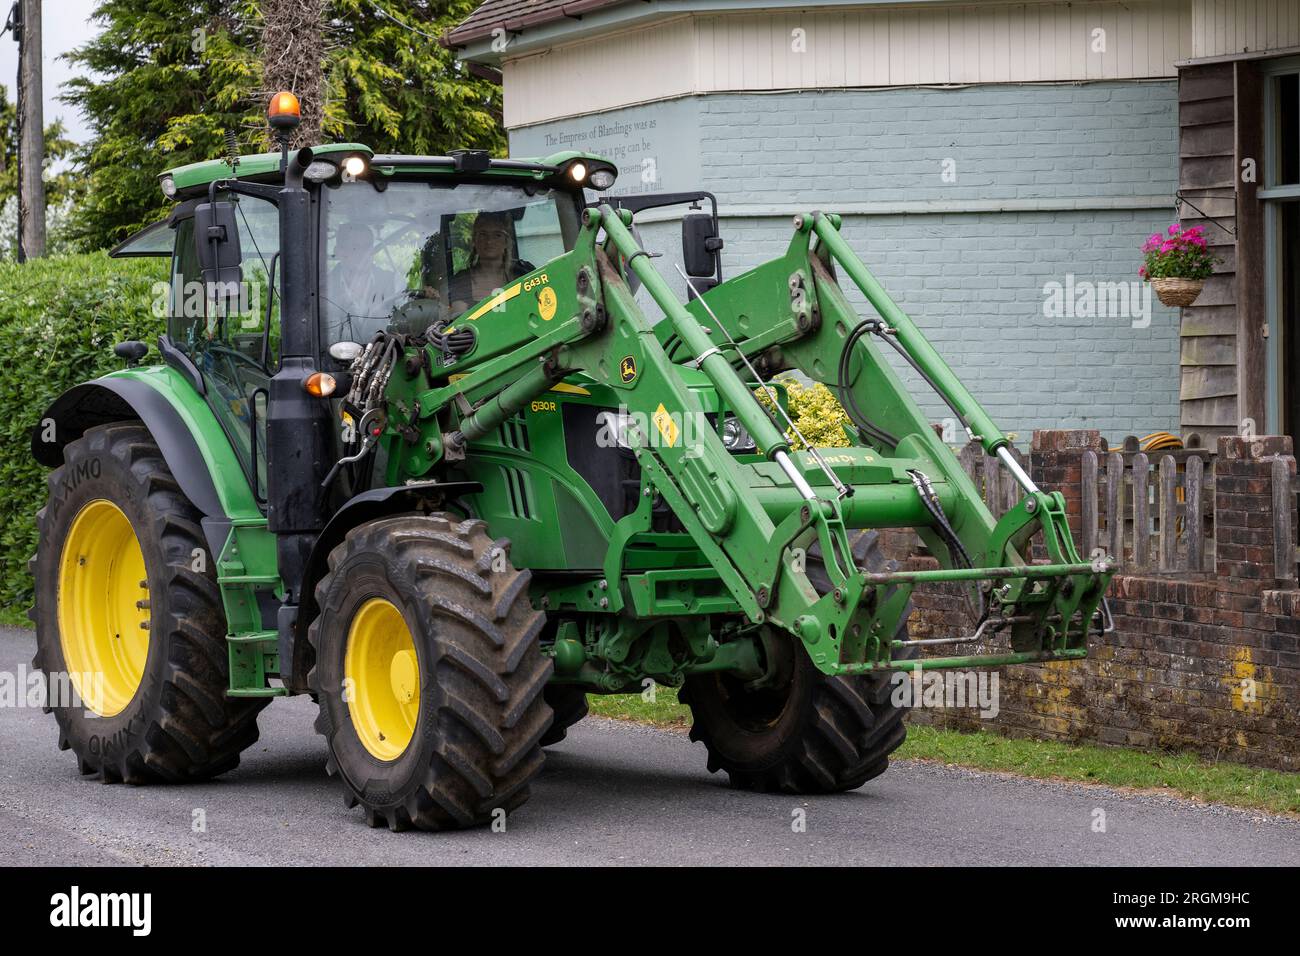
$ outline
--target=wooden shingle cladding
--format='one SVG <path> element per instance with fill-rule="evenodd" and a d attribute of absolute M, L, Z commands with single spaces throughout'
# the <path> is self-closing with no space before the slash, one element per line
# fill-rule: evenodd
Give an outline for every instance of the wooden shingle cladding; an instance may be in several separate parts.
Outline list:
<path fill-rule="evenodd" d="M 1182 310 L 1180 349 L 1180 420 L 1184 437 L 1196 432 L 1210 445 L 1214 436 L 1237 433 L 1239 425 L 1239 328 L 1236 273 L 1236 147 L 1235 69 L 1232 63 L 1188 67 L 1179 72 L 1179 192 L 1186 202 L 1179 205 L 1183 226 L 1203 225 L 1207 240 L 1220 261 L 1195 304 Z"/>

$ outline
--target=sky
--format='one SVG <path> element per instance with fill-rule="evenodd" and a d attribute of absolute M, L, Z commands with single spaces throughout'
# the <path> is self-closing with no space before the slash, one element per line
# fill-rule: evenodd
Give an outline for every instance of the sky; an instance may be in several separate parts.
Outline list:
<path fill-rule="evenodd" d="M 62 119 L 70 137 L 77 142 L 85 142 L 91 135 L 83 117 L 70 106 L 59 101 L 60 85 L 75 74 L 71 65 L 60 59 L 60 55 L 82 44 L 98 32 L 97 25 L 90 22 L 91 13 L 98 0 L 43 0 L 43 56 L 44 118 L 47 125 L 58 117 Z M 0 38 L 0 82 L 7 88 L 10 100 L 14 100 L 17 81 L 18 46 L 10 33 Z M 0 27 L 7 16 L 13 0 L 0 0 Z"/>

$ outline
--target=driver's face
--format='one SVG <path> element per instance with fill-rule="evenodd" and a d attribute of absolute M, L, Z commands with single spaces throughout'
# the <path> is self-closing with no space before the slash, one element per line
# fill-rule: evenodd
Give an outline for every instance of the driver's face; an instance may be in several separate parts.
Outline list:
<path fill-rule="evenodd" d="M 501 256 L 507 247 L 509 236 L 505 227 L 496 222 L 480 225 L 476 224 L 474 232 L 474 243 L 476 252 L 482 257 L 490 259 Z"/>

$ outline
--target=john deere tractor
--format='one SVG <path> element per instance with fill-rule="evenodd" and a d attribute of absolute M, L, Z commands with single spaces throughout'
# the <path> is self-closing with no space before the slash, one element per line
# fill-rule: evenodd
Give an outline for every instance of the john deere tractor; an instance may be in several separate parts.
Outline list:
<path fill-rule="evenodd" d="M 895 671 L 1075 659 L 1105 622 L 1106 558 L 1081 559 L 1072 543 L 1061 494 L 1039 490 L 1011 455 L 1008 440 L 842 238 L 837 214 L 796 215 L 784 253 L 723 282 L 716 202 L 707 192 L 614 197 L 615 165 L 583 152 L 504 161 L 473 150 L 442 156 L 378 155 L 362 144 L 345 143 L 198 162 L 161 175 L 172 213 L 116 248 L 115 255 L 168 257 L 172 294 L 154 365 L 143 342 L 117 344 L 125 368 L 68 390 L 39 417 L 31 449 L 51 470 L 35 560 L 38 668 L 69 679 L 78 694 L 54 707 L 61 748 L 73 750 L 84 774 L 131 783 L 204 779 L 232 768 L 257 737 L 256 715 L 272 698 L 309 693 L 317 703 L 329 768 L 371 825 L 440 829 L 476 826 L 524 803 L 549 747 L 586 713 L 587 694 L 636 694 L 655 684 L 681 689 L 709 763 L 738 787 L 806 794 L 851 790 L 881 773 L 906 732 L 889 680 Z M 1003 462 L 1024 495 L 997 521 L 896 373 L 891 352 L 939 395 L 968 435 Z M 849 415 L 848 447 L 809 447 L 790 418 L 782 376 L 827 384 Z M 970 632 L 913 641 L 906 630 L 912 589 L 925 581 L 954 583 L 969 598 Z M 673 203 L 683 208 L 681 275 L 666 278 L 638 239 L 636 214 Z M 914 527 L 940 569 L 902 572 L 883 557 L 880 530 Z M 288 130 L 297 116 L 292 95 L 275 96 L 271 124 Z M 845 293 L 852 286 L 870 307 L 859 317 Z"/>

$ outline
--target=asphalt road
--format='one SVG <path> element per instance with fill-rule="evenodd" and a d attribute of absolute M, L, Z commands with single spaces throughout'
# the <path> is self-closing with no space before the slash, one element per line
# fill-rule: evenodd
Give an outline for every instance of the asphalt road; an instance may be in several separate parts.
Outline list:
<path fill-rule="evenodd" d="M 313 732 L 314 706 L 307 697 L 276 701 L 260 716 L 261 739 L 233 772 L 203 785 L 137 787 L 104 785 L 78 774 L 71 753 L 57 751 L 55 720 L 38 709 L 0 707 L 0 865 L 363 864 L 743 865 L 747 864 L 1300 865 L 1300 821 L 1150 795 L 1027 780 L 923 763 L 901 762 L 855 793 L 806 799 L 735 792 L 705 770 L 703 749 L 677 734 L 606 720 L 584 720 L 551 753 L 529 803 L 509 819 L 506 832 L 395 833 L 367 828 L 359 810 L 345 810 L 339 785 L 324 774 L 324 744 Z M 0 627 L 0 670 L 15 674 L 33 656 L 31 632 Z M 204 810 L 206 833 L 192 830 L 195 809 Z M 1105 811 L 1106 833 L 1092 831 L 1097 809 Z"/>

